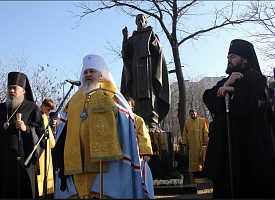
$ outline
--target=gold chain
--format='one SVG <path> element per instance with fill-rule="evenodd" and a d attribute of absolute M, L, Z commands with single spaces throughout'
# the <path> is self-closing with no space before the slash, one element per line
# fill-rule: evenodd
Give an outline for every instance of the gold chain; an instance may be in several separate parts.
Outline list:
<path fill-rule="evenodd" d="M 9 119 L 8 116 L 8 106 L 7 109 L 7 122 L 9 122 L 9 121 L 19 108 L 23 102 L 24 100 L 18 105 L 18 107 L 16 109 L 10 117 Z"/>
<path fill-rule="evenodd" d="M 83 112 L 87 110 L 89 103 L 90 98 L 86 98 L 89 96 L 87 95 L 86 94 L 84 105 Z M 87 107 L 86 105 L 87 102 Z M 86 106 L 86 107 L 85 108 L 85 106 Z"/>

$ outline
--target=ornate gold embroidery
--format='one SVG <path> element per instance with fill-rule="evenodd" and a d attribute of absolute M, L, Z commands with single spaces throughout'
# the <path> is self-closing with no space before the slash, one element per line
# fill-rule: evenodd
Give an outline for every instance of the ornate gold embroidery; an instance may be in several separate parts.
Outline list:
<path fill-rule="evenodd" d="M 85 181 L 85 179 L 82 179 L 80 175 L 80 178 L 77 180 L 81 186 L 82 186 Z M 87 177 L 87 179 L 88 179 L 88 178 Z"/>
<path fill-rule="evenodd" d="M 91 105 L 93 105 L 92 107 L 104 106 L 109 105 L 114 105 L 114 102 L 112 98 L 108 93 L 104 91 L 99 90 L 95 92 L 91 97 Z"/>
<path fill-rule="evenodd" d="M 95 152 L 96 155 L 96 152 L 107 152 L 107 151 L 116 152 L 120 150 L 120 146 L 119 142 L 104 142 L 104 141 L 101 137 L 98 142 L 92 143 L 90 143 L 90 151 L 91 151 Z"/>
<path fill-rule="evenodd" d="M 105 95 L 93 95 L 95 96 L 98 98 L 93 98 L 93 96 L 92 96 L 91 100 L 91 104 L 94 105 L 98 106 L 102 106 L 107 104 L 107 98 L 105 98 Z"/>
<path fill-rule="evenodd" d="M 78 94 L 78 96 L 77 96 L 73 99 L 71 101 L 76 104 L 77 104 L 79 100 L 82 96 L 83 95 Z"/>
<path fill-rule="evenodd" d="M 92 191 L 89 193 L 89 198 L 92 199 L 98 198 L 99 199 L 100 198 L 100 194 Z M 105 195 L 103 195 L 103 199 L 109 199 L 112 197 Z"/>
<path fill-rule="evenodd" d="M 65 146 L 67 154 L 64 154 L 64 158 L 70 166 L 75 166 L 79 165 L 81 160 L 79 159 L 77 159 L 79 155 L 78 145 L 74 144 L 72 145 Z"/>
<path fill-rule="evenodd" d="M 92 191 L 90 191 L 89 194 L 87 194 L 81 197 L 77 197 L 79 196 L 76 194 L 73 195 L 67 198 L 68 199 L 98 199 L 100 198 L 100 194 Z M 109 199 L 112 197 L 105 195 L 103 195 L 103 199 Z"/>
<path fill-rule="evenodd" d="M 98 132 L 100 136 L 101 135 L 102 137 L 103 132 L 109 128 L 109 125 L 102 120 L 100 116 L 99 119 L 96 124 L 95 122 L 92 127 L 92 128 Z"/>

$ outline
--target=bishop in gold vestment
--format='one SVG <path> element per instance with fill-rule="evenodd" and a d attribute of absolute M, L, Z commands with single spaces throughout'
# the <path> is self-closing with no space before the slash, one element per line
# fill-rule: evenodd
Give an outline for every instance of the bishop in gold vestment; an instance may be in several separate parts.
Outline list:
<path fill-rule="evenodd" d="M 135 132 L 133 115 L 126 101 L 117 90 L 113 79 L 102 57 L 95 55 L 89 55 L 84 57 L 83 62 L 83 66 L 80 78 L 82 84 L 79 89 L 70 100 L 65 109 L 60 122 L 57 128 L 57 142 L 54 153 L 56 155 L 61 153 L 61 156 L 55 156 L 54 161 L 59 169 L 56 185 L 60 186 L 55 192 L 55 198 L 99 198 L 99 182 L 100 162 L 102 162 L 103 181 L 104 185 L 102 194 L 104 198 L 144 198 L 146 194 L 142 185 L 141 171 Z M 59 137 L 59 127 L 63 126 Z M 64 158 L 64 162 L 57 162 Z"/>

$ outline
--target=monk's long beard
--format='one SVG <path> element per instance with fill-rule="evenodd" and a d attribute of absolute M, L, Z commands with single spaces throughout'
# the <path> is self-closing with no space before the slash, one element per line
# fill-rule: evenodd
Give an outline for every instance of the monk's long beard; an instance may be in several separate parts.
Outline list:
<path fill-rule="evenodd" d="M 85 82 L 82 87 L 82 91 L 84 95 L 88 92 L 94 89 L 99 88 L 99 83 L 92 82 L 86 83 L 88 82 Z"/>
<path fill-rule="evenodd" d="M 22 98 L 15 97 L 11 98 L 8 96 L 6 102 L 6 106 L 12 108 L 12 110 L 16 109 L 19 105 L 24 99 L 24 96 L 22 96 Z"/>

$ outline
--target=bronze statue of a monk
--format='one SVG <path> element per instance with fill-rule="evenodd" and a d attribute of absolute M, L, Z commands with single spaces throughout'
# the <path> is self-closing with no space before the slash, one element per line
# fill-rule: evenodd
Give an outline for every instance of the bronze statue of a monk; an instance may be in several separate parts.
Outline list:
<path fill-rule="evenodd" d="M 166 116 L 169 110 L 170 102 L 170 90 L 168 74 L 166 62 L 163 53 L 161 44 L 152 27 L 147 25 L 147 19 L 145 15 L 139 14 L 136 18 L 137 29 L 129 39 L 128 36 L 129 34 L 126 26 L 122 31 L 124 36 L 123 42 L 122 53 L 124 65 L 123 70 L 121 84 L 121 93 L 125 96 L 130 96 L 136 101 L 135 113 L 143 118 L 145 122 L 150 127 L 149 132 L 161 132 L 158 127 L 158 123 Z"/>

